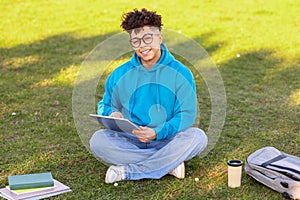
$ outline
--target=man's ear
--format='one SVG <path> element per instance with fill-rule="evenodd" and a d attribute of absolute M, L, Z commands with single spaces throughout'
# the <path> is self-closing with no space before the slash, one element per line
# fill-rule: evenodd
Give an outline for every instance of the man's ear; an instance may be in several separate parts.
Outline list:
<path fill-rule="evenodd" d="M 160 41 L 160 45 L 162 43 L 163 39 L 163 38 L 162 34 L 159 35 Z"/>

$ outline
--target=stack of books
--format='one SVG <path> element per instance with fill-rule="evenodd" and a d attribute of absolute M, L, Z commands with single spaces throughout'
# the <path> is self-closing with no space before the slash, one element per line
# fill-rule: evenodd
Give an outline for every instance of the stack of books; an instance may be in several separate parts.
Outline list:
<path fill-rule="evenodd" d="M 61 194 L 66 192 L 70 192 L 71 190 L 69 187 L 54 179 L 53 178 L 51 172 L 45 172 L 47 173 L 30 174 L 20 175 L 8 176 L 9 186 L 0 189 L 0 197 L 10 200 L 26 200 L 41 199 Z"/>

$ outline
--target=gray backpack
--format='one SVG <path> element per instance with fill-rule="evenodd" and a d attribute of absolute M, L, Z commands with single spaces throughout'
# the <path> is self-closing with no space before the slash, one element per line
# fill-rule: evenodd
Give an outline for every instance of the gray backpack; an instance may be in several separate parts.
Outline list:
<path fill-rule="evenodd" d="M 278 192 L 282 193 L 284 197 L 294 199 L 300 199 L 300 157 L 293 156 L 280 151 L 273 147 L 265 147 L 260 149 L 249 155 L 245 163 L 245 171 L 248 175 L 252 177 L 258 181 Z"/>

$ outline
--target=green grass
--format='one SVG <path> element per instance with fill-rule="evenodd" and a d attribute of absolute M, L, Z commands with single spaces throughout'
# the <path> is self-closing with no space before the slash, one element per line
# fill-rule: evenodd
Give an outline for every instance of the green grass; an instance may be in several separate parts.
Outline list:
<path fill-rule="evenodd" d="M 281 195 L 263 186 L 243 173 L 242 186 L 236 189 L 227 188 L 227 170 L 226 161 L 231 158 L 245 159 L 248 155 L 257 149 L 268 145 L 273 146 L 288 153 L 300 156 L 300 34 L 300 2 L 292 0 L 264 0 L 178 1 L 127 1 L 123 0 L 107 2 L 81 1 L 13 1 L 3 0 L 0 6 L 0 95 L 1 99 L 0 104 L 0 149 L 1 153 L 0 164 L 0 187 L 7 185 L 7 175 L 51 171 L 54 177 L 71 187 L 74 192 L 54 197 L 53 199 L 228 199 L 281 199 Z M 124 181 L 117 187 L 103 183 L 107 167 L 92 156 L 84 147 L 77 133 L 72 116 L 72 92 L 76 76 L 82 62 L 92 49 L 107 38 L 121 31 L 119 26 L 122 13 L 136 8 L 144 7 L 157 10 L 163 17 L 164 28 L 181 32 L 196 41 L 205 48 L 218 67 L 224 82 L 227 98 L 227 114 L 222 133 L 214 149 L 204 158 L 195 158 L 186 163 L 186 179 L 178 180 L 170 176 L 166 176 L 159 180 Z M 201 127 L 206 131 L 209 124 L 210 105 L 208 92 L 204 83 L 200 81 Z M 197 176 L 200 182 L 193 181 Z"/>

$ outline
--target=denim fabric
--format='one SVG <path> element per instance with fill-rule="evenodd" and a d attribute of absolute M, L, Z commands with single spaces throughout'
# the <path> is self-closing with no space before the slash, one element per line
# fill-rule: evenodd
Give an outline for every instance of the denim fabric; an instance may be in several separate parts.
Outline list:
<path fill-rule="evenodd" d="M 158 179 L 167 174 L 183 162 L 193 158 L 204 150 L 207 144 L 207 137 L 201 129 L 195 128 L 190 128 L 178 133 L 173 137 L 168 139 L 157 141 L 152 141 L 148 143 L 142 143 L 132 134 L 103 129 L 96 132 L 94 134 L 90 140 L 90 148 L 94 155 L 105 162 L 114 165 L 120 165 L 124 166 L 125 172 L 125 176 L 127 180 L 136 180 L 145 178 Z"/>

